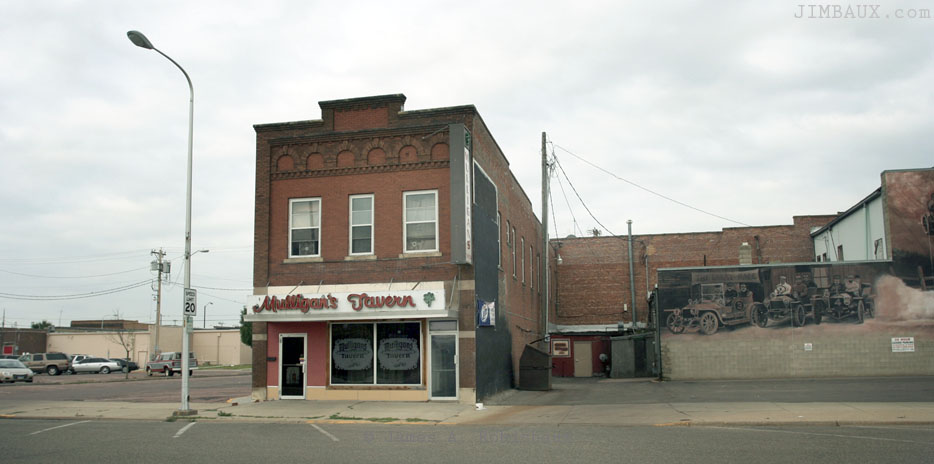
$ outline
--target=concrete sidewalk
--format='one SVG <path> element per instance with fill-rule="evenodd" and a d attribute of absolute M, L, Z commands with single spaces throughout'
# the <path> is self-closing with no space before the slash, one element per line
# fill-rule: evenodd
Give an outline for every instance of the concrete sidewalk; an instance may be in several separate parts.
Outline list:
<path fill-rule="evenodd" d="M 0 400 L 0 418 L 12 419 L 25 418 L 83 420 L 201 420 L 215 422 L 344 423 L 430 425 L 570 425 L 581 424 L 613 426 L 812 425 L 934 425 L 934 403 L 784 403 L 766 402 L 625 404 L 621 405 L 505 406 L 487 406 L 479 411 L 475 406 L 455 403 L 368 402 L 291 400 L 255 402 L 242 398 L 222 403 L 191 403 L 190 408 L 198 411 L 194 417 L 173 417 L 180 404 L 158 403 L 39 401 L 17 402 Z"/>

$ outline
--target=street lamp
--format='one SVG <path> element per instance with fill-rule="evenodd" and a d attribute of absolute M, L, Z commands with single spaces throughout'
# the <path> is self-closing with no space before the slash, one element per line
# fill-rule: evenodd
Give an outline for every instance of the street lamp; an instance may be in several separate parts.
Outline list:
<path fill-rule="evenodd" d="M 192 174 L 193 119 L 193 109 L 194 95 L 192 82 L 187 72 L 176 62 L 170 57 L 156 48 L 152 44 L 140 31 L 128 31 L 127 35 L 133 44 L 144 49 L 154 50 L 174 64 L 184 75 L 188 84 L 190 92 L 188 135 L 187 177 L 186 206 L 184 286 L 186 296 L 190 288 L 191 262 L 191 218 Z M 182 361 L 182 385 L 180 415 L 189 415 L 198 413 L 189 409 L 188 389 L 189 373 L 189 347 L 190 343 L 188 329 L 190 323 L 189 316 L 183 314 Z"/>
<path fill-rule="evenodd" d="M 205 304 L 203 309 L 204 321 L 204 328 L 206 329 L 206 307 L 213 304 L 213 302 L 208 302 L 210 303 Z"/>

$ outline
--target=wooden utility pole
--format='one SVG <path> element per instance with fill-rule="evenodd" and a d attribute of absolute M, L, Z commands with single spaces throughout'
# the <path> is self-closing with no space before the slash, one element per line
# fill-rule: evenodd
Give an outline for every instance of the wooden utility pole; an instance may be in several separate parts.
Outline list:
<path fill-rule="evenodd" d="M 159 341 L 161 322 L 161 298 L 162 276 L 164 270 L 163 263 L 163 259 L 166 253 L 161 248 L 158 252 L 154 250 L 150 253 L 157 257 L 156 265 L 157 275 L 157 302 L 155 328 L 154 338 L 153 353 L 150 354 L 151 357 L 160 353 Z"/>
<path fill-rule="evenodd" d="M 542 160 L 542 242 L 541 248 L 543 256 L 542 262 L 543 288 L 543 307 L 541 319 L 542 321 L 542 335 L 547 341 L 548 335 L 549 299 L 550 292 L 549 281 L 549 250 L 550 252 L 548 237 L 548 204 L 549 178 L 546 142 L 546 133 L 542 132 L 541 146 Z"/>

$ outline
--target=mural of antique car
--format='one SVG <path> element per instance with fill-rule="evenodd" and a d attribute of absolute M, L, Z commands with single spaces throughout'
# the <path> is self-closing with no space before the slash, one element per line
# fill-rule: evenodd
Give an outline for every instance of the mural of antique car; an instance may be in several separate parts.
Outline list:
<path fill-rule="evenodd" d="M 793 287 L 785 281 L 785 277 L 781 277 L 780 282 L 770 294 L 761 304 L 757 304 L 752 311 L 753 323 L 759 327 L 763 328 L 767 326 L 770 320 L 779 323 L 790 321 L 793 327 L 803 327 L 806 323 L 808 317 L 812 318 L 816 324 L 820 325 L 822 318 L 821 312 L 815 310 L 812 300 L 813 296 L 817 294 L 819 290 L 816 286 L 803 283 L 799 281 Z"/>
<path fill-rule="evenodd" d="M 848 276 L 844 282 L 840 282 L 840 278 L 836 275 L 831 286 L 814 295 L 811 300 L 814 311 L 820 317 L 828 317 L 837 321 L 853 317 L 857 323 L 863 323 L 865 318 L 874 318 L 874 303 L 871 284 L 863 284 L 858 276 Z"/>
<path fill-rule="evenodd" d="M 733 326 L 752 322 L 752 309 L 758 304 L 754 302 L 754 292 L 751 287 L 758 282 L 721 282 L 717 283 L 698 283 L 691 286 L 691 297 L 684 308 L 671 309 L 665 323 L 672 334 L 679 334 L 688 329 L 697 329 L 701 334 L 710 335 L 716 333 L 720 326 Z"/>

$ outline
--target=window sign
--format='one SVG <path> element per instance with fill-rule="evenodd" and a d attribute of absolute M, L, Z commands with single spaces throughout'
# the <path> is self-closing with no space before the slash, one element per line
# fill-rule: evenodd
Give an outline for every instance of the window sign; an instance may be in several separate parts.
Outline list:
<path fill-rule="evenodd" d="M 331 329 L 331 384 L 370 385 L 421 385 L 421 324 L 417 322 L 388 322 L 386 323 L 362 323 L 332 324 Z"/>
<path fill-rule="evenodd" d="M 477 299 L 477 325 L 481 327 L 490 327 L 495 326 L 496 318 L 495 302 L 487 302 Z"/>

